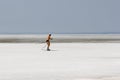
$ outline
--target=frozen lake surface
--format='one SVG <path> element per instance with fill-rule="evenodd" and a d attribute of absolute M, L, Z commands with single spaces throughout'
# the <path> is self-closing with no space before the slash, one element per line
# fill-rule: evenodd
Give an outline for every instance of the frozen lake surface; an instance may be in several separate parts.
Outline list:
<path fill-rule="evenodd" d="M 120 80 L 120 43 L 53 43 L 51 46 L 51 51 L 46 51 L 45 49 L 46 47 L 44 43 L 40 44 L 36 43 L 0 43 L 0 80 Z"/>

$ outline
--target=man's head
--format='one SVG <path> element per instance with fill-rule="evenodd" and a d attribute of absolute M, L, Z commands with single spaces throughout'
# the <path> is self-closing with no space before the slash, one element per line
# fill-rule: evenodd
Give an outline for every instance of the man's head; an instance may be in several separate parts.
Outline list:
<path fill-rule="evenodd" d="M 49 35 L 50 36 L 51 36 L 50 32 Z"/>

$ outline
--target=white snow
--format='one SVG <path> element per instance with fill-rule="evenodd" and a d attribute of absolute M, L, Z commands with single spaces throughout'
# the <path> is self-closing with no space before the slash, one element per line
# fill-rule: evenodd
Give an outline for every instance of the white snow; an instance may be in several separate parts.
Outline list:
<path fill-rule="evenodd" d="M 55 43 L 51 44 L 51 51 L 46 51 L 45 49 L 45 45 L 47 44 L 27 43 L 0 43 L 0 80 L 120 80 L 120 43 Z"/>

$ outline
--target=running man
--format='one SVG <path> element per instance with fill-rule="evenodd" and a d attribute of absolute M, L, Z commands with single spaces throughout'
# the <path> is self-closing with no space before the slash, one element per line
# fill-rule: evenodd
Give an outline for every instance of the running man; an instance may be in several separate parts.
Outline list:
<path fill-rule="evenodd" d="M 50 51 L 50 47 L 49 49 L 50 45 L 50 40 L 52 40 L 50 32 L 49 34 L 46 41 L 47 45 L 47 51 Z"/>

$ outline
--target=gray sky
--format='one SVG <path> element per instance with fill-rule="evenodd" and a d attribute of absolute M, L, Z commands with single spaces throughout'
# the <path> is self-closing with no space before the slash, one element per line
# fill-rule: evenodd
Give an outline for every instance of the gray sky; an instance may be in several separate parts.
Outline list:
<path fill-rule="evenodd" d="M 120 0 L 0 0 L 0 33 L 6 33 L 4 34 L 13 33 L 50 33 L 48 32 L 53 33 L 107 33 L 111 32 L 120 33 Z"/>

